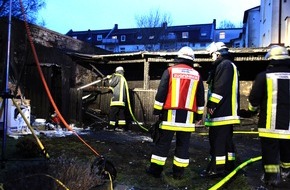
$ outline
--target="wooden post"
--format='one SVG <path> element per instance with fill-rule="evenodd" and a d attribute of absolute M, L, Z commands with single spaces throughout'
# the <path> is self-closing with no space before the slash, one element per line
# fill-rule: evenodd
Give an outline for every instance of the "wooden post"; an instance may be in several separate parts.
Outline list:
<path fill-rule="evenodd" d="M 145 57 L 144 62 L 144 80 L 143 89 L 145 90 L 149 89 L 149 82 L 150 81 L 149 70 L 150 64 L 147 57 L 146 59 Z"/>

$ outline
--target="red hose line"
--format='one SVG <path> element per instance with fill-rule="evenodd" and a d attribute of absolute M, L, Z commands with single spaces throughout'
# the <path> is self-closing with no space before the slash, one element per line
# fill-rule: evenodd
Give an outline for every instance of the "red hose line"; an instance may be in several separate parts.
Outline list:
<path fill-rule="evenodd" d="M 59 110 L 52 96 L 47 84 L 43 73 L 41 69 L 37 53 L 36 54 L 36 50 L 32 40 L 31 33 L 31 32 L 28 25 L 24 9 L 22 2 L 22 0 L 19 0 L 23 15 L 24 19 L 25 27 L 27 34 L 29 42 L 31 46 L 34 58 L 36 63 L 37 69 L 39 73 L 43 84 L 48 97 L 50 102 L 52 105 L 56 113 L 59 117 L 64 126 L 70 131 L 72 131 L 78 138 L 81 141 L 95 154 L 98 156 L 100 156 L 100 154 L 95 150 L 73 130 L 65 120 Z"/>

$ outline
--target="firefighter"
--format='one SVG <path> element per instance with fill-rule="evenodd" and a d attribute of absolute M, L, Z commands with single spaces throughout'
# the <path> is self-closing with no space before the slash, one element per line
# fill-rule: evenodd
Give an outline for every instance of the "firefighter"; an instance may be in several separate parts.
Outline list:
<path fill-rule="evenodd" d="M 232 62 L 232 57 L 226 45 L 222 42 L 213 42 L 207 49 L 211 55 L 213 60 L 212 67 L 207 81 L 208 87 L 208 93 L 206 106 L 207 110 L 205 121 L 205 126 L 209 128 L 210 158 L 207 168 L 201 172 L 200 177 L 216 177 L 223 176 L 235 168 L 235 148 L 233 140 L 233 126 L 240 123 L 240 117 L 238 116 L 239 104 L 239 84 L 238 71 L 236 65 Z"/>
<path fill-rule="evenodd" d="M 173 161 L 172 172 L 174 179 L 181 179 L 184 174 L 184 170 L 189 164 L 189 149 L 191 133 L 195 131 L 195 124 L 201 122 L 204 106 L 204 88 L 202 79 L 199 73 L 193 68 L 194 58 L 194 51 L 189 47 L 183 47 L 178 52 L 177 59 L 174 60 L 175 64 L 164 71 L 155 97 L 154 108 L 153 114 L 160 118 L 160 122 L 159 126 L 160 130 L 160 134 L 159 138 L 156 142 L 152 152 L 150 165 L 146 170 L 147 173 L 152 176 L 158 178 L 160 177 L 168 155 L 173 137 L 176 133 L 176 144 Z"/>
<path fill-rule="evenodd" d="M 118 66 L 115 70 L 115 74 L 106 77 L 109 78 L 109 87 L 112 91 L 113 93 L 110 104 L 109 121 L 109 126 L 106 127 L 105 130 L 112 131 L 118 131 L 120 132 L 125 130 L 126 128 L 126 119 L 125 114 L 127 102 L 126 85 L 126 80 L 124 76 L 124 68 L 120 66 Z"/>
<path fill-rule="evenodd" d="M 268 185 L 275 186 L 279 185 L 281 181 L 281 176 L 283 180 L 290 177 L 290 57 L 286 48 L 281 46 L 276 45 L 271 47 L 265 57 L 270 61 L 267 70 L 258 74 L 253 84 L 249 97 L 249 111 L 255 112 L 259 112 L 258 130 L 261 143 L 263 172 L 262 180 Z"/>

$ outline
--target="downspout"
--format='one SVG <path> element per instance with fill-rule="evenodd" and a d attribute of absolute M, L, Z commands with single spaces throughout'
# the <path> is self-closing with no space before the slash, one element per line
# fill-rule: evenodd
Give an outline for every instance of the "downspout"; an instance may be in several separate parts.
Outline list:
<path fill-rule="evenodd" d="M 282 16 L 282 0 L 280 0 L 279 3 L 279 19 L 278 34 L 278 44 L 281 44 L 281 24 L 282 20 L 281 22 Z"/>

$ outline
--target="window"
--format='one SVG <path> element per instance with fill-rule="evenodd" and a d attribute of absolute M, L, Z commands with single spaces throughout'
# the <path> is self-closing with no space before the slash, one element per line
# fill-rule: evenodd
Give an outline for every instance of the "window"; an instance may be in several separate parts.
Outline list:
<path fill-rule="evenodd" d="M 97 35 L 97 41 L 102 41 L 102 35 Z"/>
<path fill-rule="evenodd" d="M 203 32 L 202 34 L 201 32 L 201 36 L 207 36 L 207 33 Z"/>
<path fill-rule="evenodd" d="M 154 39 L 154 35 L 150 35 L 152 36 L 149 36 L 149 39 Z"/>
<path fill-rule="evenodd" d="M 219 39 L 225 39 L 225 32 L 220 32 L 219 35 Z"/>
<path fill-rule="evenodd" d="M 77 36 L 72 36 L 72 38 L 77 39 L 78 39 Z"/>
<path fill-rule="evenodd" d="M 112 39 L 118 39 L 117 36 L 112 36 Z"/>
<path fill-rule="evenodd" d="M 121 35 L 121 41 L 126 41 L 126 35 Z"/>
<path fill-rule="evenodd" d="M 189 35 L 189 33 L 187 32 L 182 32 L 182 39 L 188 39 Z"/>
<path fill-rule="evenodd" d="M 138 35 L 137 38 L 139 40 L 143 39 L 142 38 L 142 35 Z"/>

